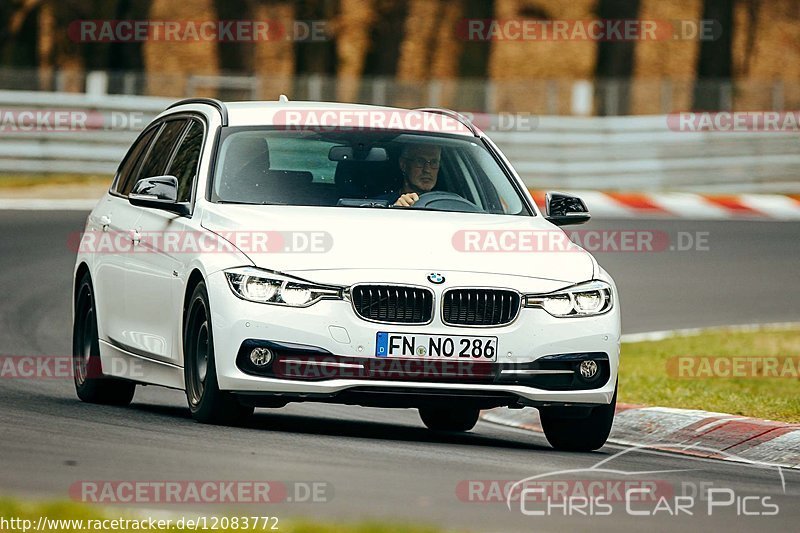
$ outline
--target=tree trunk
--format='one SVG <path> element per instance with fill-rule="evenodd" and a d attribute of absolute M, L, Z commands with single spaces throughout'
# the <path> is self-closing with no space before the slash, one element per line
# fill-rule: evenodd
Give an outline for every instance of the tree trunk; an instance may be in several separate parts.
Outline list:
<path fill-rule="evenodd" d="M 295 43 L 294 50 L 296 58 L 296 75 L 314 74 L 323 75 L 334 75 L 336 71 L 336 42 L 335 35 L 329 31 L 327 26 L 334 17 L 339 8 L 339 0 L 308 0 L 297 4 L 297 18 L 310 24 L 322 22 L 326 23 L 324 40 L 318 41 L 313 39 L 307 40 L 300 40 Z"/>
<path fill-rule="evenodd" d="M 20 0 L 16 1 L 4 0 L 0 5 L 0 64 L 7 66 L 22 66 L 26 67 L 33 66 L 37 63 L 37 11 L 41 4 L 40 0 Z"/>
<path fill-rule="evenodd" d="M 490 78 L 489 64 L 492 40 L 470 41 L 466 40 L 463 45 L 461 57 L 459 63 L 459 76 L 467 78 Z M 465 0 L 464 15 L 465 20 L 474 19 L 486 20 L 491 19 L 495 16 L 495 0 Z"/>
<path fill-rule="evenodd" d="M 217 40 L 217 46 L 221 71 L 239 74 L 252 73 L 253 67 L 254 46 L 252 41 L 243 41 Z M 214 0 L 213 4 L 216 11 L 216 16 L 221 20 L 238 20 L 248 18 L 254 18 L 251 14 L 251 4 L 246 0 Z"/>
<path fill-rule="evenodd" d="M 715 111 L 728 108 L 730 104 L 729 92 L 732 75 L 732 52 L 733 14 L 734 0 L 704 0 L 702 20 L 712 20 L 718 22 L 722 34 L 713 40 L 704 40 L 700 42 L 700 51 L 696 71 L 693 109 L 703 111 Z"/>
<path fill-rule="evenodd" d="M 402 22 L 408 17 L 408 2 L 400 0 L 379 2 L 376 6 L 377 15 L 371 30 L 371 45 L 366 57 L 364 72 L 364 76 L 380 76 L 393 77 L 397 74 L 401 47 L 404 40 L 404 26 Z"/>
<path fill-rule="evenodd" d="M 631 79 L 634 68 L 634 62 L 635 40 L 627 40 L 615 41 L 605 40 L 598 43 L 595 70 L 597 113 L 602 116 L 611 115 L 624 115 L 629 113 Z M 620 20 L 637 19 L 639 15 L 640 0 L 598 0 L 597 15 L 599 19 Z"/>
<path fill-rule="evenodd" d="M 376 15 L 375 10 L 375 0 L 340 0 L 340 13 L 335 22 L 336 32 L 336 43 L 338 63 L 337 76 L 337 100 L 344 102 L 358 101 L 360 83 L 359 80 L 363 73 L 366 57 L 371 44 L 370 39 L 370 31 Z"/>

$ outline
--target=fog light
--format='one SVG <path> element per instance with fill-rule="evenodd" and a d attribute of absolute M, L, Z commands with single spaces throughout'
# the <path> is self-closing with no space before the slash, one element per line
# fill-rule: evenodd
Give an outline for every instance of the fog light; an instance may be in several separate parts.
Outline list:
<path fill-rule="evenodd" d="M 591 379 L 597 374 L 598 370 L 598 366 L 596 362 L 592 360 L 587 360 L 582 362 L 581 363 L 579 369 L 581 376 L 586 379 Z"/>
<path fill-rule="evenodd" d="M 257 347 L 252 350 L 250 354 L 250 362 L 257 367 L 263 367 L 269 365 L 273 359 L 273 355 L 272 351 L 267 348 Z"/>

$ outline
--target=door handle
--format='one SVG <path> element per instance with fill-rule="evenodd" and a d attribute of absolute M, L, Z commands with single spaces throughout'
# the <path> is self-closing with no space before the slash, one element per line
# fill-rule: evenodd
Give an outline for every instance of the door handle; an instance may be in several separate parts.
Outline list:
<path fill-rule="evenodd" d="M 102 215 L 100 218 L 100 223 L 102 227 L 102 231 L 107 232 L 109 226 L 111 222 L 111 217 L 108 215 Z"/>

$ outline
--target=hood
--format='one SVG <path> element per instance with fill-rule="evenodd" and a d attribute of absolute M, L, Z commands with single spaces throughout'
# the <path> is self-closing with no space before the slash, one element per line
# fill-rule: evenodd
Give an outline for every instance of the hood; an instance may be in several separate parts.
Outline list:
<path fill-rule="evenodd" d="M 576 283 L 592 279 L 595 263 L 587 252 L 570 242 L 562 231 L 541 217 L 494 215 L 386 208 L 307 207 L 297 206 L 256 206 L 225 204 L 206 204 L 201 221 L 203 227 L 231 241 L 258 267 L 302 276 L 303 272 L 327 270 L 379 269 L 487 273 L 545 279 L 568 283 Z"/>

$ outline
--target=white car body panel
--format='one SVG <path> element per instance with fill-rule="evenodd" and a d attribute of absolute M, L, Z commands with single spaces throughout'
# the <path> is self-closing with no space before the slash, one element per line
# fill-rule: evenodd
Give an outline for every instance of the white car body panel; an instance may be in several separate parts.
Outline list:
<path fill-rule="evenodd" d="M 589 254 L 564 238 L 568 250 L 538 253 L 468 252 L 456 250 L 452 241 L 455 233 L 463 230 L 498 231 L 530 231 L 552 234 L 561 231 L 541 217 L 485 215 L 466 213 L 424 212 L 406 213 L 396 209 L 352 209 L 344 217 L 340 208 L 278 206 L 242 206 L 219 204 L 208 207 L 203 214 L 202 226 L 214 232 L 327 232 L 333 237 L 331 249 L 320 254 L 308 253 L 263 253 L 242 250 L 258 267 L 284 272 L 301 272 L 307 270 L 322 270 L 317 266 L 324 258 L 324 269 L 419 269 L 504 274 L 553 280 L 571 284 L 591 279 L 593 267 Z"/>

